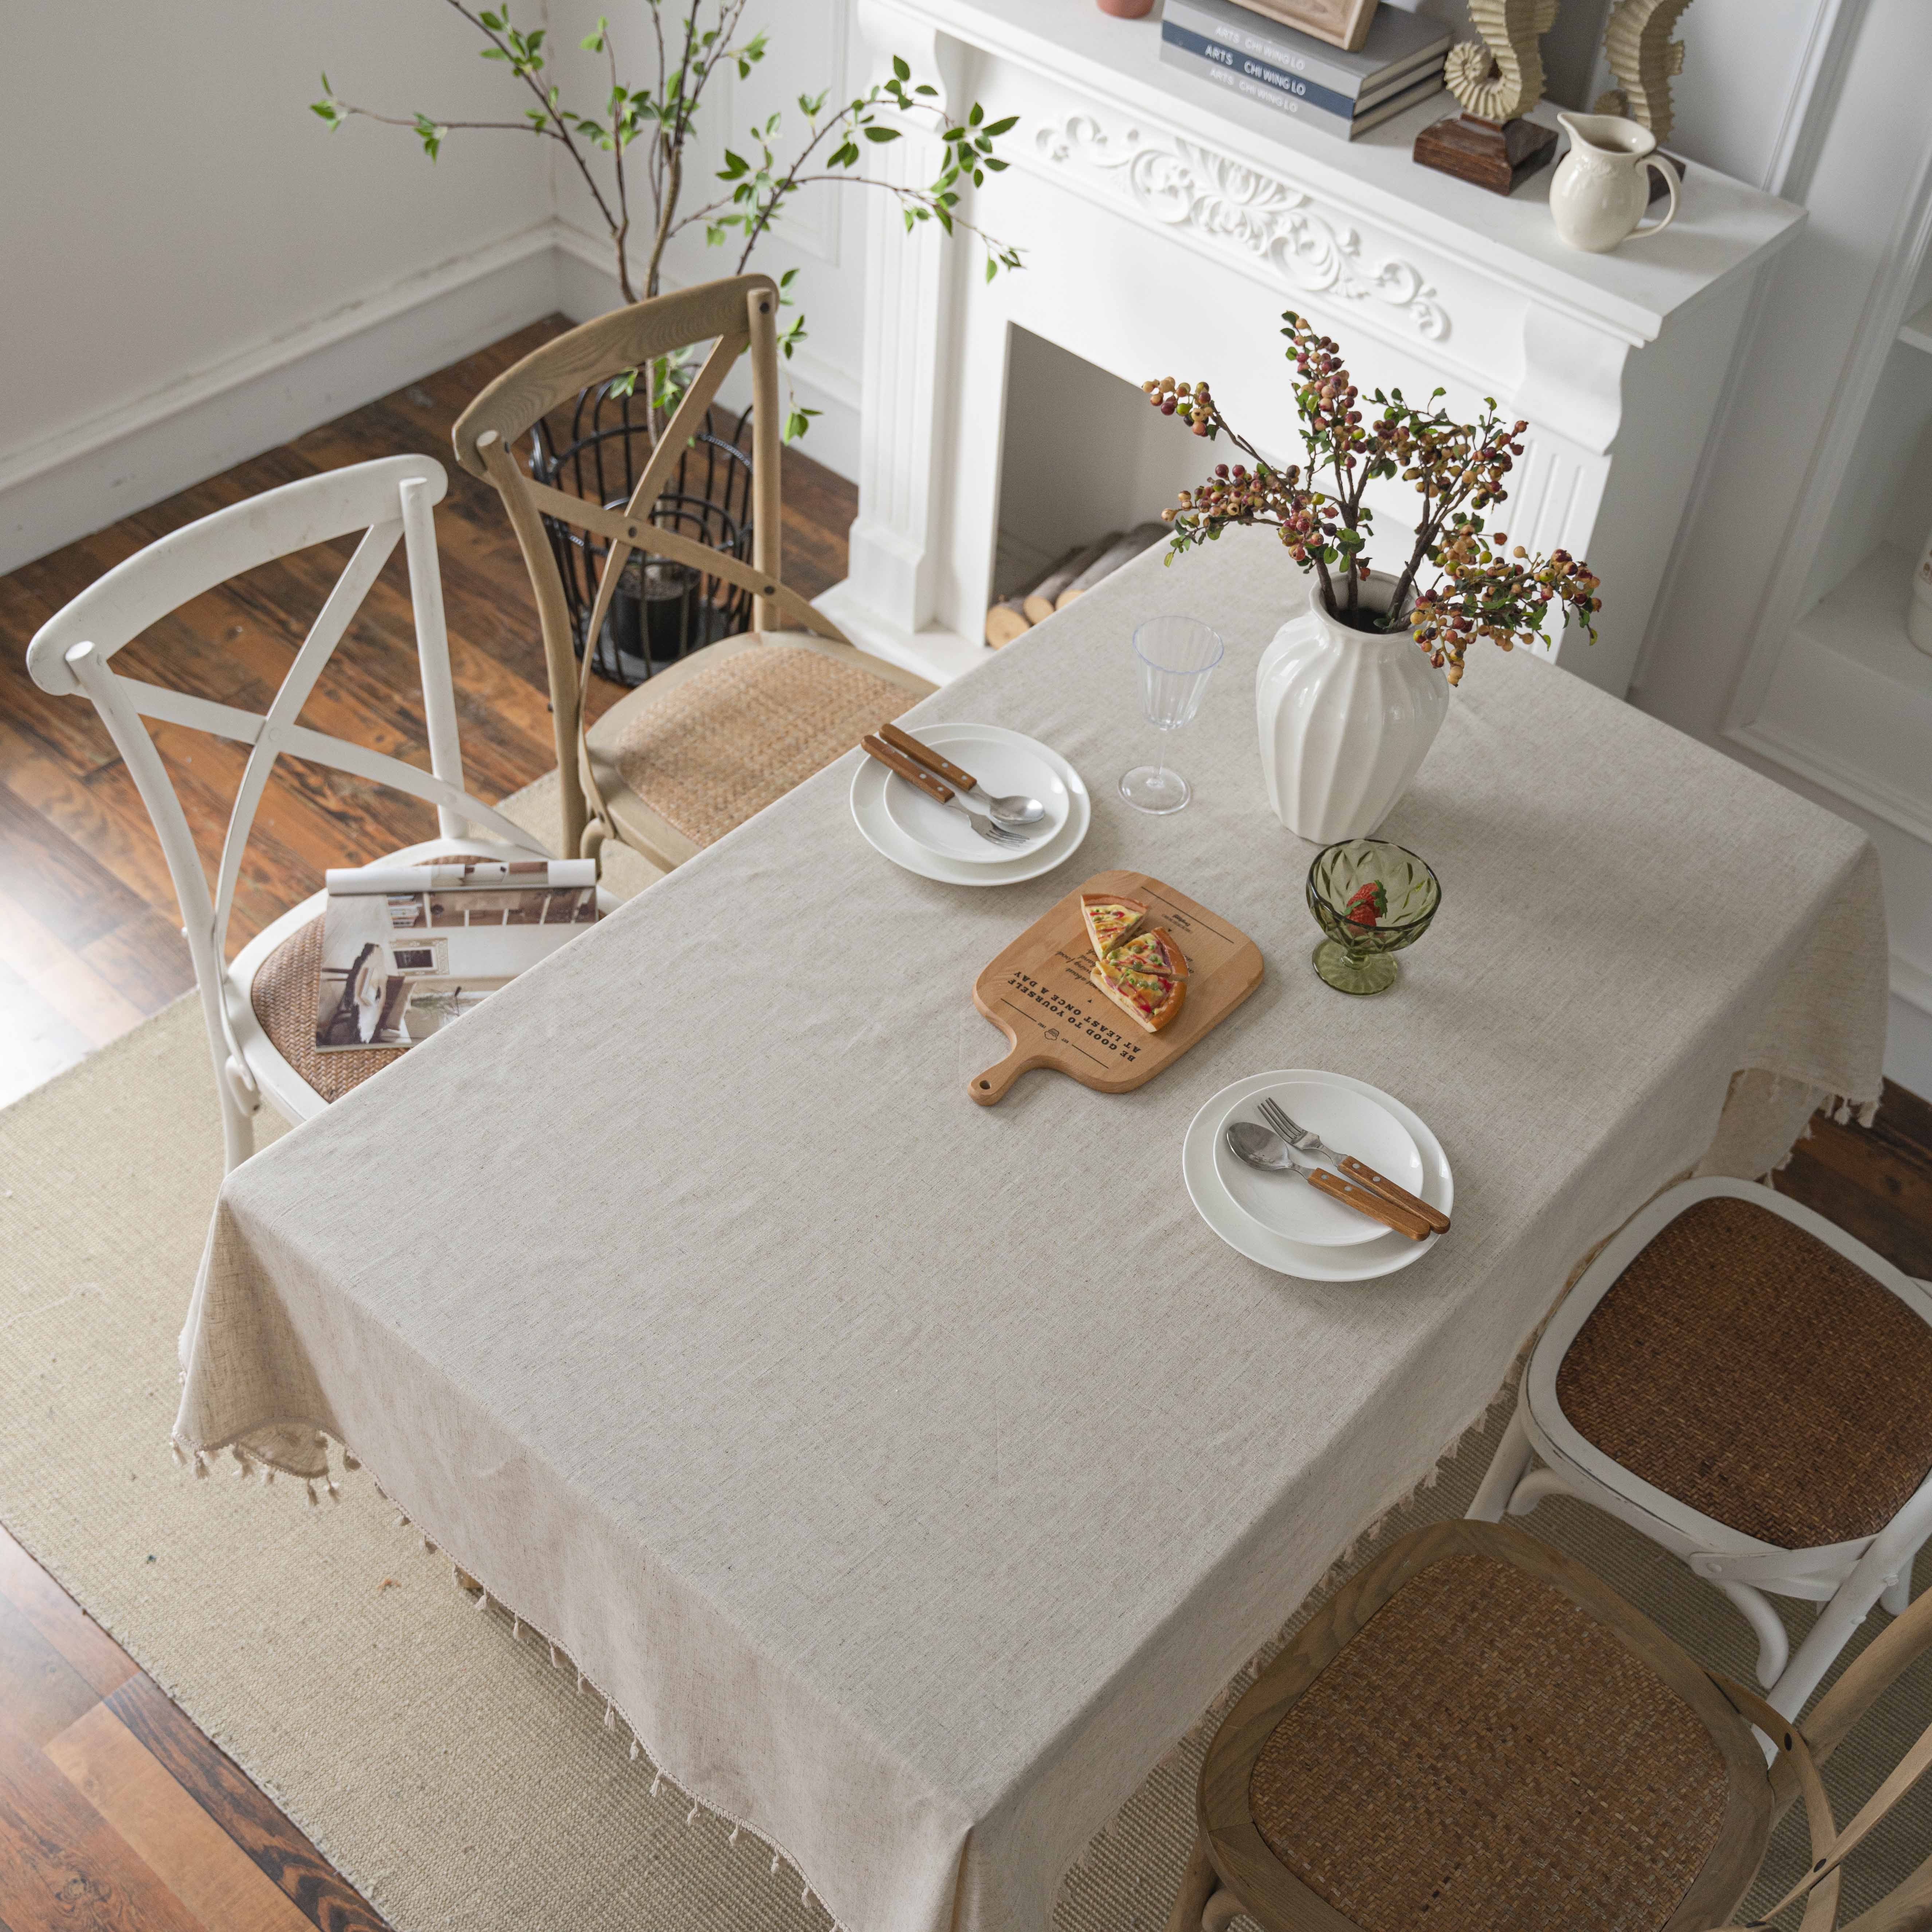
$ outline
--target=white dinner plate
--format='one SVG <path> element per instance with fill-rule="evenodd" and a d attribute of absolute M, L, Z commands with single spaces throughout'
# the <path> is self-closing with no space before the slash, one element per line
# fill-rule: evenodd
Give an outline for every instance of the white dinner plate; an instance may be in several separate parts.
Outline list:
<path fill-rule="evenodd" d="M 1071 808 L 1071 794 L 1060 772 L 1040 749 L 1000 728 L 968 723 L 922 725 L 918 734 L 921 740 L 974 776 L 989 796 L 1016 794 L 1037 798 L 1046 808 L 1046 816 L 1033 830 L 1033 844 L 1042 846 L 1066 825 Z M 932 853 L 971 864 L 999 863 L 1017 856 L 1017 848 L 1003 849 L 979 836 L 969 820 L 952 806 L 940 804 L 907 780 L 889 774 L 883 794 L 886 812 L 895 826 L 914 844 Z"/>
<path fill-rule="evenodd" d="M 1091 800 L 1078 774 L 1067 760 L 1040 742 L 998 726 L 980 726 L 979 730 L 1008 740 L 1036 753 L 1055 772 L 1069 794 L 1067 820 L 1054 836 L 990 864 L 962 862 L 921 848 L 898 830 L 885 808 L 884 793 L 892 775 L 876 760 L 862 754 L 854 772 L 850 799 L 854 819 L 862 835 L 880 854 L 910 872 L 940 881 L 974 886 L 991 886 L 1032 879 L 1054 868 L 1070 856 L 1084 841 L 1091 820 Z"/>
<path fill-rule="evenodd" d="M 1420 1244 L 1390 1232 L 1358 1247 L 1338 1249 L 1313 1247 L 1280 1237 L 1238 1210 L 1216 1170 L 1213 1150 L 1216 1124 L 1234 1106 L 1283 1082 L 1305 1080 L 1326 1082 L 1364 1094 L 1383 1105 L 1414 1141 L 1423 1163 L 1423 1184 L 1414 1191 L 1447 1216 L 1453 1211 L 1454 1177 L 1439 1142 L 1420 1117 L 1394 1096 L 1352 1076 L 1314 1069 L 1264 1072 L 1224 1088 L 1209 1099 L 1197 1114 L 1183 1140 L 1183 1177 L 1191 1199 L 1210 1228 L 1236 1251 L 1276 1272 L 1310 1280 L 1343 1282 L 1370 1280 L 1409 1266 L 1431 1250 L 1441 1238 L 1432 1234 Z"/>
<path fill-rule="evenodd" d="M 1333 1248 L 1359 1245 L 1378 1239 L 1388 1230 L 1292 1175 L 1259 1171 L 1239 1160 L 1226 1144 L 1226 1128 L 1236 1118 L 1261 1123 L 1259 1102 L 1271 1097 L 1300 1126 L 1317 1133 L 1330 1148 L 1346 1151 L 1412 1192 L 1419 1192 L 1424 1178 L 1423 1161 L 1413 1137 L 1378 1100 L 1325 1079 L 1304 1077 L 1286 1080 L 1229 1103 L 1213 1130 L 1212 1142 L 1216 1174 L 1237 1209 L 1268 1232 L 1306 1245 Z M 1310 1165 L 1324 1165 L 1304 1156 Z"/>

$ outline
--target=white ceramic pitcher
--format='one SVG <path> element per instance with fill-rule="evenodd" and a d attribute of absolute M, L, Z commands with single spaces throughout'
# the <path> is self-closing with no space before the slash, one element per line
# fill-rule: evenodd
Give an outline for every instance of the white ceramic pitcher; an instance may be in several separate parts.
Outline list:
<path fill-rule="evenodd" d="M 1590 252 L 1607 252 L 1628 238 L 1648 238 L 1667 229 L 1678 212 L 1680 184 L 1676 168 L 1655 152 L 1656 137 L 1639 122 L 1619 116 L 1562 113 L 1556 117 L 1570 136 L 1571 146 L 1555 172 L 1550 189 L 1550 208 L 1559 236 L 1570 247 Z M 1663 219 L 1647 227 L 1639 226 L 1649 202 L 1648 168 L 1663 176 L 1670 201 Z"/>

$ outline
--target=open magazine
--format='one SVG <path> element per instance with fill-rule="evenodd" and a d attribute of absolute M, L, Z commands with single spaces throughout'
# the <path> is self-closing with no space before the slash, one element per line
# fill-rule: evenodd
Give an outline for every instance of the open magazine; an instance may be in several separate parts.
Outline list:
<path fill-rule="evenodd" d="M 598 919 L 594 860 L 453 860 L 416 865 L 391 864 L 328 870 L 316 1043 L 321 1052 L 412 1046 L 440 1030 Z"/>

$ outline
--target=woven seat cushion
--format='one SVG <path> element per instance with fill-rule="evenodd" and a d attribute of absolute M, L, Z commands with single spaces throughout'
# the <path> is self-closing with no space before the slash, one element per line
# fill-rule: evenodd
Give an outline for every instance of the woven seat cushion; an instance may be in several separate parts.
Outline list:
<path fill-rule="evenodd" d="M 1562 1412 L 1584 1437 L 1636 1476 L 1718 1522 L 1780 1548 L 1811 1548 L 1871 1535 L 1886 1526 L 1932 1468 L 1932 1327 L 1863 1270 L 1779 1214 L 1747 1200 L 1721 1196 L 1693 1204 L 1646 1245 L 1591 1314 L 1561 1364 L 1556 1390 Z"/>
<path fill-rule="evenodd" d="M 707 846 L 919 701 L 917 692 L 802 646 L 772 644 L 734 652 L 684 680 L 627 721 L 611 750 L 622 781 L 645 804 L 700 846 Z"/>
<path fill-rule="evenodd" d="M 1700 1718 L 1610 1633 L 1556 1588 L 1491 1556 L 1460 1552 L 1432 1564 L 1387 1602 L 1314 1682 L 1264 1743 L 1250 1780 L 1250 1810 L 1264 1840 L 1290 1870 L 1364 1932 L 1653 1932 L 1677 1909 L 1718 1838 L 1729 1785 L 1723 1759 Z"/>

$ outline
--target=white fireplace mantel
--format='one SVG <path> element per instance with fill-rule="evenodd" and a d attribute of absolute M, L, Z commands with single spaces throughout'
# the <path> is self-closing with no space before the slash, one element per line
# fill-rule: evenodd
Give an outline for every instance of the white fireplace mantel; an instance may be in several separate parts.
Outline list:
<path fill-rule="evenodd" d="M 1706 170 L 1693 170 L 1670 232 L 1599 256 L 1565 248 L 1550 222 L 1546 171 L 1505 199 L 1412 164 L 1415 131 L 1453 106 L 1445 94 L 1350 143 L 1159 64 L 1157 22 L 1112 20 L 1087 0 L 859 0 L 860 27 L 880 61 L 898 52 L 937 79 L 950 106 L 1021 117 L 1001 148 L 1012 164 L 973 197 L 970 218 L 1024 250 L 1026 268 L 988 284 L 970 238 L 946 246 L 927 228 L 908 238 L 887 196 L 874 196 L 868 256 L 859 518 L 852 527 L 850 575 L 821 602 L 851 635 L 890 656 L 943 678 L 978 662 L 994 564 L 1010 334 L 1022 328 L 1124 379 L 1202 376 L 1266 449 L 1288 433 L 1278 314 L 1292 304 L 1341 341 L 1364 388 L 1398 385 L 1414 398 L 1440 385 L 1457 410 L 1490 396 L 1532 424 L 1508 517 L 1512 539 L 1586 556 L 1606 584 L 1598 643 L 1567 633 L 1552 654 L 1592 682 L 1620 694 L 1628 683 L 1757 273 L 1802 220 L 1802 210 Z M 907 179 L 929 179 L 934 149 L 909 140 L 881 151 Z"/>

